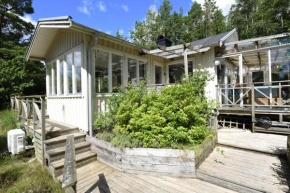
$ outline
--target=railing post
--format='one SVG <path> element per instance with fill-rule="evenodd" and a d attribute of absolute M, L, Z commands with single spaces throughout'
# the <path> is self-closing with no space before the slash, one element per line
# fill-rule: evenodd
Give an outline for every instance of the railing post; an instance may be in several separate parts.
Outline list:
<path fill-rule="evenodd" d="M 33 129 L 35 132 L 36 126 L 35 128 L 36 117 L 34 103 L 35 105 L 35 100 L 33 97 L 32 101 L 33 99 L 32 104 L 33 118 L 32 123 L 33 121 Z"/>
<path fill-rule="evenodd" d="M 233 104 L 235 104 L 235 85 L 233 85 L 233 90 L 232 88 L 233 92 Z"/>
<path fill-rule="evenodd" d="M 282 96 L 282 91 L 281 82 L 279 82 L 279 105 L 283 105 Z"/>
<path fill-rule="evenodd" d="M 255 132 L 255 121 L 256 123 L 255 116 L 255 97 L 254 93 L 255 89 L 254 90 L 254 85 L 252 82 L 251 87 L 251 91 L 252 95 L 251 93 L 252 108 L 252 113 L 251 111 L 252 117 L 252 131 Z"/>
<path fill-rule="evenodd" d="M 27 129 L 29 129 L 29 100 L 30 99 L 26 98 L 26 106 L 27 110 L 25 118 L 27 123 Z"/>
<path fill-rule="evenodd" d="M 44 141 L 46 140 L 45 125 L 45 98 L 43 97 L 41 97 L 41 133 L 42 133 L 41 137 L 42 153 L 42 166 L 44 167 L 46 164 L 45 156 L 45 152 Z"/>

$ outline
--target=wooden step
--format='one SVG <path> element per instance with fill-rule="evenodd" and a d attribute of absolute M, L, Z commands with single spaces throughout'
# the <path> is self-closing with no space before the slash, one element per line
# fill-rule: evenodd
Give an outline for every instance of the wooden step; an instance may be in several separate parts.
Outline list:
<path fill-rule="evenodd" d="M 82 153 L 76 155 L 76 164 L 77 168 L 92 162 L 97 160 L 97 154 L 94 153 L 89 150 Z M 49 165 L 49 169 L 55 179 L 61 175 L 63 174 L 64 164 L 65 159 L 63 157 L 62 159 L 55 161 L 51 162 Z"/>
<path fill-rule="evenodd" d="M 52 126 L 48 124 L 47 123 L 48 127 L 47 125 L 45 129 L 46 131 L 46 139 L 49 139 L 57 137 L 62 135 L 75 133 L 80 131 L 79 130 L 77 127 L 73 128 L 61 128 L 56 126 Z M 41 139 L 42 133 L 41 129 L 37 129 L 36 131 L 35 129 L 35 136 L 39 139 Z"/>
<path fill-rule="evenodd" d="M 44 142 L 45 146 L 45 150 L 48 151 L 52 149 L 57 148 L 64 147 L 66 144 L 66 140 L 69 135 L 74 135 L 74 138 L 75 144 L 80 143 L 85 141 L 85 136 L 87 135 L 79 132 L 77 133 L 75 133 L 64 135 L 47 140 Z"/>
<path fill-rule="evenodd" d="M 52 149 L 46 152 L 46 157 L 48 161 L 48 163 L 50 163 L 54 161 L 60 160 L 60 159 L 64 158 L 65 154 L 66 147 L 64 146 L 59 148 L 53 149 Z M 90 150 L 90 146 L 92 145 L 86 142 L 82 142 L 80 143 L 75 144 L 75 153 L 76 155 L 84 152 Z"/>

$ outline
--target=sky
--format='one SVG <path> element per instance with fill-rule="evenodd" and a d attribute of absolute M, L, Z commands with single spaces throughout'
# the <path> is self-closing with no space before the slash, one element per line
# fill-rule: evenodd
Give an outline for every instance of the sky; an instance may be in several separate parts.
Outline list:
<path fill-rule="evenodd" d="M 162 4 L 163 0 L 33 0 L 34 14 L 24 16 L 23 20 L 30 21 L 35 25 L 40 18 L 44 18 L 62 16 L 66 16 L 68 15 L 72 17 L 74 21 L 109 34 L 116 35 L 117 30 L 119 29 L 121 34 L 130 38 L 130 30 L 134 30 L 135 21 L 140 21 L 144 20 L 148 9 L 157 9 Z M 173 10 L 179 12 L 179 8 L 183 7 L 183 13 L 186 14 L 195 0 L 170 0 L 173 6 Z M 228 14 L 230 7 L 236 0 L 216 0 L 217 4 L 223 11 L 224 15 Z M 203 4 L 205 0 L 196 0 L 196 2 Z"/>

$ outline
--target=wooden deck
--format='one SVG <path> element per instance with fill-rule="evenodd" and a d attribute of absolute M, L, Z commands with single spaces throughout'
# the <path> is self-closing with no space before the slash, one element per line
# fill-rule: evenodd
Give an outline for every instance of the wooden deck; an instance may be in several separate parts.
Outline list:
<path fill-rule="evenodd" d="M 248 130 L 229 128 L 218 129 L 218 143 L 221 145 L 229 146 L 239 148 L 251 150 L 261 152 L 273 154 L 286 154 L 287 144 L 287 136 L 283 135 L 270 134 L 262 133 L 253 133 L 249 130 Z"/>
<path fill-rule="evenodd" d="M 159 193 L 163 193 L 167 192 L 172 193 L 231 193 L 235 192 L 209 183 L 198 179 L 188 178 L 177 178 L 162 176 L 153 176 L 137 174 L 133 174 L 123 173 L 97 161 L 96 161 L 83 167 L 77 169 L 77 177 L 78 181 L 77 186 L 77 192 L 86 192 L 109 193 L 117 192 L 126 193 L 152 193 L 154 192 Z M 61 180 L 62 177 L 58 178 Z"/>
<path fill-rule="evenodd" d="M 216 147 L 223 151 L 223 154 L 219 152 L 215 149 L 214 151 L 197 170 L 197 177 L 200 179 L 240 192 L 267 192 L 272 193 L 285 192 L 289 192 L 290 176 L 290 170 L 289 165 L 286 159 L 280 158 L 275 155 L 267 154 L 227 147 Z"/>

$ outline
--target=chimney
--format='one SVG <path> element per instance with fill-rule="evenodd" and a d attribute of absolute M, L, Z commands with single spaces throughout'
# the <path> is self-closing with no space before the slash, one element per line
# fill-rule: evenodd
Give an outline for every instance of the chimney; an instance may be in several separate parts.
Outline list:
<path fill-rule="evenodd" d="M 162 35 L 159 35 L 156 42 L 158 46 L 165 47 L 170 47 L 172 44 L 171 40 L 168 38 Z"/>

